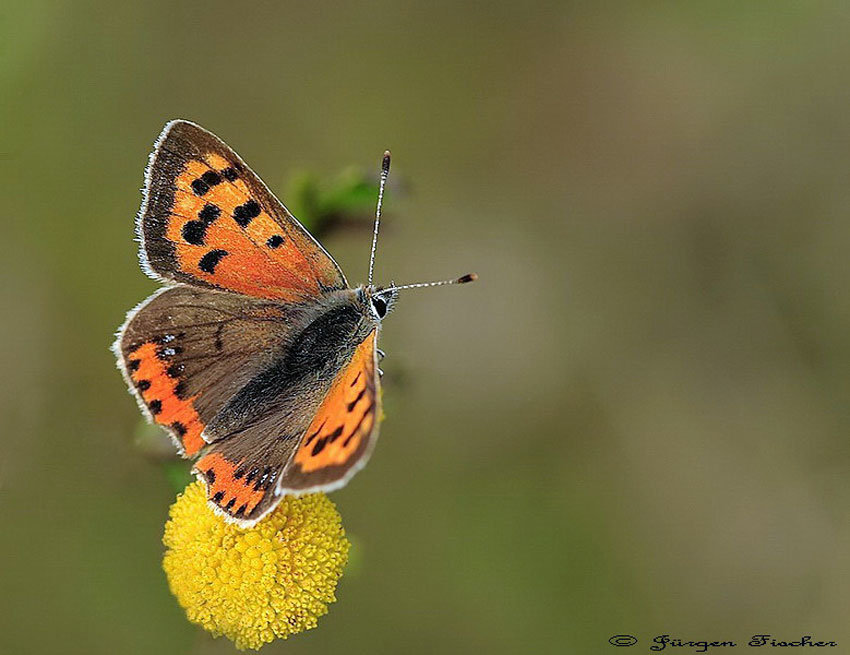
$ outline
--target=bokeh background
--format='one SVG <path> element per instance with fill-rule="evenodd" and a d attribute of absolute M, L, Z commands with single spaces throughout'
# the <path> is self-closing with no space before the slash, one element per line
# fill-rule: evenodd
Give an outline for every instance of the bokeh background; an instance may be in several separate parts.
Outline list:
<path fill-rule="evenodd" d="M 842 2 L 455 3 L 451 2 L 35 2 L 3 4 L 0 52 L 0 276 L 0 651 L 7 653 L 232 653 L 232 645 L 191 627 L 169 592 L 160 565 L 162 527 L 175 491 L 161 465 L 136 446 L 140 417 L 107 349 L 126 311 L 157 288 L 138 268 L 132 228 L 146 156 L 165 120 L 189 117 L 221 135 L 279 192 L 301 171 L 331 177 L 350 165 L 374 172 L 385 147 L 394 150 L 394 177 L 407 191 L 389 194 L 377 279 L 406 282 L 478 271 L 478 285 L 408 294 L 384 327 L 386 415 L 380 444 L 368 468 L 333 497 L 356 546 L 335 605 L 314 631 L 264 648 L 264 653 L 607 653 L 611 634 L 632 633 L 645 642 L 656 634 L 744 642 L 755 632 L 791 639 L 807 633 L 850 648 L 850 378 L 850 184 L 850 7 Z M 324 241 L 354 282 L 366 277 L 369 229 L 331 231 Z"/>

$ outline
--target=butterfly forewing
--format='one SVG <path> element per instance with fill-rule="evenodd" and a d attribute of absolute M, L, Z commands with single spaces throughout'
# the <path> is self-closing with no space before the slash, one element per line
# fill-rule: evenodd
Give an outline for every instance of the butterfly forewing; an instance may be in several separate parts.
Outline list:
<path fill-rule="evenodd" d="M 251 296 L 298 302 L 347 285 L 342 272 L 333 260 L 235 153 L 214 135 L 188 121 L 173 121 L 166 126 L 157 142 L 146 173 L 145 198 L 139 217 L 143 261 L 156 276 L 193 285 L 223 289 Z"/>

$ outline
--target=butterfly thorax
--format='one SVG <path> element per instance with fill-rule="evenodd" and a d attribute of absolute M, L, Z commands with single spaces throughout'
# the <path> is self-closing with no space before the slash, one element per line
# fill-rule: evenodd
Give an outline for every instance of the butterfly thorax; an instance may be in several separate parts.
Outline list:
<path fill-rule="evenodd" d="M 283 365 L 288 370 L 304 372 L 319 379 L 330 379 L 348 362 L 357 346 L 380 325 L 380 320 L 376 318 L 359 290 L 346 289 L 332 292 L 303 310 L 302 326 L 288 346 Z"/>
<path fill-rule="evenodd" d="M 303 305 L 293 314 L 291 305 L 281 321 L 281 329 L 289 333 L 287 337 L 268 358 L 265 367 L 260 371 L 231 398 L 207 427 L 204 435 L 207 440 L 216 440 L 253 425 L 272 414 L 292 416 L 292 422 L 283 438 L 297 435 L 300 430 L 307 429 L 296 417 L 307 417 L 318 406 L 338 372 L 348 364 L 357 348 L 377 327 L 379 323 L 357 290 L 346 289 L 332 292 L 317 300 Z"/>

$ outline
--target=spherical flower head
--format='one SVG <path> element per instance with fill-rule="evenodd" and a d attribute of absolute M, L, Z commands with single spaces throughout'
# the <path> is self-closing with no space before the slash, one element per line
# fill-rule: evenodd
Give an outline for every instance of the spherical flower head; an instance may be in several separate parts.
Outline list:
<path fill-rule="evenodd" d="M 341 518 L 332 502 L 322 493 L 283 498 L 277 508 L 252 528 L 245 529 L 226 522 L 208 507 L 204 482 L 189 484 L 171 508 L 163 540 L 166 547 L 163 564 L 171 590 L 191 621 L 217 636 L 225 635 L 240 649 L 258 649 L 264 644 L 316 626 L 318 618 L 327 612 L 347 560 L 350 544 L 341 525 Z"/>

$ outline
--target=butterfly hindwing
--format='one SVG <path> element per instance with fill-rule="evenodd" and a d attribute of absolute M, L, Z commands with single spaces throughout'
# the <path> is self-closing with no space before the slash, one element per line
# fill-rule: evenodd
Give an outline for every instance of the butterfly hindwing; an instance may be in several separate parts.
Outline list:
<path fill-rule="evenodd" d="M 380 413 L 380 386 L 377 371 L 376 348 L 377 331 L 375 330 L 357 347 L 350 361 L 336 376 L 277 484 L 278 493 L 330 490 L 341 486 L 366 463 L 377 436 Z"/>
<path fill-rule="evenodd" d="M 228 290 L 251 296 L 289 301 L 298 301 L 318 296 L 329 290 L 346 288 L 346 281 L 339 267 L 234 151 L 211 133 L 190 122 L 178 120 L 166 125 L 151 156 L 145 179 L 145 196 L 138 220 L 143 265 L 158 278 L 204 287 Z"/>
<path fill-rule="evenodd" d="M 248 525 L 253 524 L 275 506 L 280 497 L 275 491 L 275 485 L 286 461 L 297 444 L 295 440 L 269 438 L 269 433 L 262 430 L 250 429 L 240 434 L 238 438 L 218 442 L 209 447 L 196 462 L 193 468 L 196 475 L 206 483 L 208 500 L 214 508 L 227 518 Z"/>
<path fill-rule="evenodd" d="M 255 375 L 276 352 L 285 346 L 288 326 L 296 319 L 298 308 L 229 293 L 177 285 L 158 292 L 133 311 L 120 331 L 115 350 L 131 389 L 152 420 L 168 429 L 186 456 L 194 456 L 205 444 L 202 432 L 233 394 Z"/>

